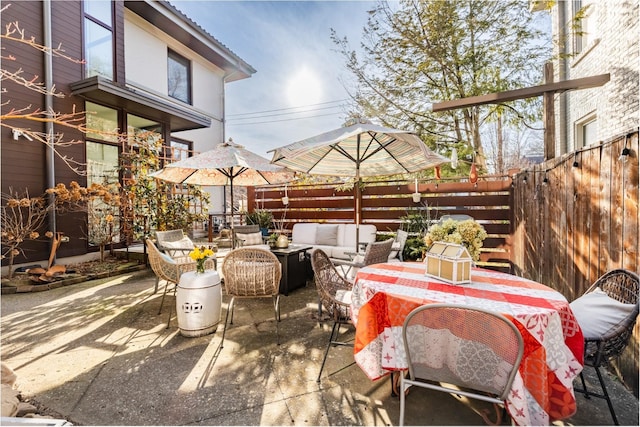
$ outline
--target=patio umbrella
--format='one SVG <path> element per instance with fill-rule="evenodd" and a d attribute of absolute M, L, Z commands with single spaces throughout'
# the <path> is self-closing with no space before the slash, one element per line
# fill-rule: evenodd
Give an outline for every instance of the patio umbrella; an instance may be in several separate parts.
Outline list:
<path fill-rule="evenodd" d="M 213 149 L 183 160 L 168 164 L 162 169 L 149 175 L 169 182 L 207 186 L 230 185 L 232 213 L 232 219 L 231 223 L 233 229 L 233 203 L 234 185 L 245 186 L 254 186 L 289 182 L 295 179 L 293 171 L 273 164 L 267 159 L 256 154 L 235 143 L 229 138 L 228 142 L 222 142 Z"/>
<path fill-rule="evenodd" d="M 316 175 L 354 177 L 356 181 L 355 209 L 356 239 L 359 244 L 360 206 L 361 202 L 360 185 L 361 177 L 384 176 L 417 172 L 449 161 L 450 160 L 430 150 L 416 134 L 407 131 L 384 127 L 367 122 L 360 122 L 353 124 L 347 124 L 343 127 L 272 150 L 273 154 L 272 163 L 294 170 Z"/>

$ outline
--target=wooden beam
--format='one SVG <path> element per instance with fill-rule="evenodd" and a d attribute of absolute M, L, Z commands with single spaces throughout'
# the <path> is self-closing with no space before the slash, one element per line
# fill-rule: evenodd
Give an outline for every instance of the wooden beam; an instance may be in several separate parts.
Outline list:
<path fill-rule="evenodd" d="M 544 158 L 546 161 L 555 157 L 555 123 L 554 92 L 545 92 L 543 95 L 543 110 L 544 132 Z M 545 83 L 553 83 L 554 77 L 553 63 L 548 61 L 545 65 L 544 70 Z"/>
<path fill-rule="evenodd" d="M 554 93 L 577 89 L 583 89 L 602 86 L 610 80 L 610 73 L 576 79 L 552 83 L 547 83 L 542 85 L 472 97 L 465 98 L 437 103 L 433 103 L 432 112 L 440 112 L 486 104 L 494 104 L 544 95 L 546 93 Z"/>

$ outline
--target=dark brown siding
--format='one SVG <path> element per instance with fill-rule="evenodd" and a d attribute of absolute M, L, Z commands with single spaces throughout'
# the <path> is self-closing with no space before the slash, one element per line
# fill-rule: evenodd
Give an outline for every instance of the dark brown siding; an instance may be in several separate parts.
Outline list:
<path fill-rule="evenodd" d="M 1 133 L 2 190 L 5 194 L 11 189 L 20 192 L 28 191 L 31 196 L 41 195 L 48 188 L 46 163 L 47 153 L 44 143 L 21 138 L 17 141 L 13 140 L 11 130 L 3 127 Z M 61 47 L 66 55 L 79 61 L 82 57 L 81 25 L 81 3 L 77 1 L 51 2 L 52 12 L 52 43 L 54 47 Z M 53 57 L 53 73 L 56 90 L 65 96 L 53 98 L 53 110 L 58 113 L 67 113 L 84 110 L 84 103 L 82 99 L 69 96 L 69 83 L 82 79 L 82 64 L 65 58 Z M 85 153 L 82 133 L 57 125 L 53 131 L 63 134 L 62 141 L 79 141 L 67 147 L 57 147 L 59 156 L 55 156 L 55 183 L 63 183 L 67 185 L 74 180 L 86 186 L 86 179 L 70 168 L 61 157 L 72 159 L 84 169 Z M 36 43 L 43 44 L 43 4 L 39 2 L 12 2 L 2 14 L 2 27 L 11 22 L 18 22 L 27 39 L 33 37 Z M 2 67 L 8 70 L 23 69 L 22 76 L 28 80 L 37 75 L 36 82 L 44 82 L 45 76 L 43 53 L 32 47 L 21 43 L 3 42 L 4 55 L 13 55 L 17 61 L 3 60 Z M 57 230 L 70 237 L 70 242 L 62 244 L 57 256 L 68 256 L 86 253 L 86 242 L 84 229 L 85 215 L 76 213 L 57 217 Z M 5 116 L 9 111 L 22 109 L 26 111 L 45 110 L 45 96 L 16 83 L 5 81 L 3 85 L 7 92 L 3 96 L 3 102 L 9 102 L 1 107 Z M 33 243 L 29 242 L 23 246 L 29 259 L 48 259 L 49 245 L 47 241 Z M 11 125 L 44 132 L 45 126 L 33 120 L 14 120 Z M 28 262 L 21 257 L 15 263 Z M 2 2 L 3 6 L 10 2 Z"/>

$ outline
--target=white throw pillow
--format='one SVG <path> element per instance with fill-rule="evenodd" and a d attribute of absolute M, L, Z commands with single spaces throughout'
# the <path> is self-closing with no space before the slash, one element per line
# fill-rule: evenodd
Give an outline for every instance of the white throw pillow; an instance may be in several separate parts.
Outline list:
<path fill-rule="evenodd" d="M 570 303 L 570 306 L 582 330 L 585 339 L 597 339 L 608 338 L 608 334 L 634 311 L 636 305 L 621 303 L 610 297 L 598 287 L 593 291 L 582 296 Z"/>
<path fill-rule="evenodd" d="M 164 253 L 160 253 L 161 258 L 165 260 L 164 261 L 170 264 L 176 264 L 176 261 L 168 255 Z"/>
<path fill-rule="evenodd" d="M 259 231 L 255 233 L 246 233 L 248 234 L 241 233 L 237 233 L 236 235 L 238 239 L 243 240 L 243 244 L 244 246 L 253 245 L 259 245 L 263 244 L 262 235 Z"/>
<path fill-rule="evenodd" d="M 321 224 L 317 226 L 316 237 L 316 245 L 336 246 L 337 242 L 338 226 L 334 225 Z"/>
<path fill-rule="evenodd" d="M 194 247 L 193 243 L 189 237 L 186 236 L 181 239 L 176 241 L 170 241 L 162 242 L 161 245 L 164 249 L 173 249 L 171 248 L 180 249 L 189 249 Z"/>

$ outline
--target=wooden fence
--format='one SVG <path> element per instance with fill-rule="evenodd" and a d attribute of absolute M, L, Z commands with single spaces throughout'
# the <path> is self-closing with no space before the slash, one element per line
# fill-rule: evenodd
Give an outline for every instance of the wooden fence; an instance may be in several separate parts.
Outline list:
<path fill-rule="evenodd" d="M 513 201 L 512 263 L 516 274 L 533 279 L 557 289 L 571 301 L 581 294 L 606 271 L 622 268 L 638 273 L 640 268 L 640 233 L 638 203 L 639 199 L 638 131 L 595 145 L 521 172 L 514 178 Z M 624 380 L 638 396 L 638 346 L 640 335 L 640 326 L 637 322 L 634 333 L 626 352 L 616 363 Z M 630 150 L 625 162 L 619 157 L 626 145 Z"/>
<path fill-rule="evenodd" d="M 475 185 L 468 182 L 450 182 L 418 181 L 421 202 L 414 202 L 412 196 L 415 191 L 415 181 L 388 181 L 367 183 L 362 189 L 361 224 L 375 224 L 379 233 L 394 232 L 402 226 L 402 216 L 419 213 L 434 222 L 446 214 L 468 214 L 484 226 L 488 234 L 481 256 L 482 265 L 512 272 L 510 259 L 511 207 L 511 179 L 507 177 L 486 177 Z M 285 229 L 291 230 L 295 222 L 354 223 L 355 217 L 354 190 L 338 191 L 336 185 L 298 185 L 286 187 L 289 203 L 286 209 L 281 200 L 285 193 L 285 186 L 248 188 L 248 205 L 251 211 L 257 208 L 271 210 L 276 220 L 285 217 Z"/>

